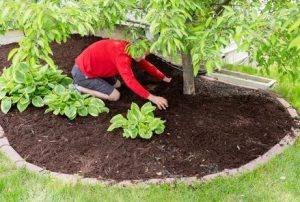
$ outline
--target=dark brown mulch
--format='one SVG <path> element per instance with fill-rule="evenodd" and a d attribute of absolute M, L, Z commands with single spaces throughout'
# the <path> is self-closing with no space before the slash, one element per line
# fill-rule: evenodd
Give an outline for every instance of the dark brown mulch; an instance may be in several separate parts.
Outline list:
<path fill-rule="evenodd" d="M 166 120 L 166 132 L 162 135 L 158 135 L 148 141 L 139 139 L 131 140 L 122 138 L 121 129 L 111 133 L 106 132 L 111 117 L 119 113 L 125 113 L 133 100 L 139 104 L 146 102 L 139 98 L 124 86 L 120 89 L 122 96 L 121 100 L 115 103 L 106 103 L 110 109 L 110 114 L 103 114 L 97 118 L 89 117 L 79 118 L 74 121 L 68 121 L 65 117 L 55 116 L 51 114 L 44 114 L 44 108 L 38 108 L 30 107 L 27 111 L 20 113 L 15 109 L 5 115 L 0 113 L 0 122 L 11 144 L 27 161 L 54 171 L 66 173 L 79 173 L 84 176 L 118 180 L 189 176 L 201 176 L 223 170 L 237 167 L 250 161 L 261 155 L 277 143 L 289 132 L 294 123 L 284 108 L 271 96 L 266 93 L 198 79 L 197 84 L 198 94 L 194 96 L 182 95 L 182 79 L 177 72 L 154 56 L 150 56 L 149 60 L 155 64 L 160 69 L 173 77 L 172 84 L 166 84 L 156 81 L 137 69 L 136 74 L 139 81 L 157 95 L 165 96 L 169 101 L 170 106 L 167 111 L 156 111 L 156 115 Z M 87 46 L 100 38 L 93 37 L 81 38 L 74 35 L 66 44 L 58 45 L 53 45 L 54 57 L 55 61 L 64 72 L 69 75 L 75 57 Z M 8 65 L 5 59 L 8 52 L 14 45 L 0 46 L 1 59 L 0 66 Z"/>

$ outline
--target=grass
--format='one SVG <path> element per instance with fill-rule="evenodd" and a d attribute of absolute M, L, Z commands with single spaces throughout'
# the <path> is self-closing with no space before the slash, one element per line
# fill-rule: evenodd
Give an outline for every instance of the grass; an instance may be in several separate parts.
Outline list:
<path fill-rule="evenodd" d="M 260 167 L 254 171 L 240 176 L 228 178 L 219 178 L 203 185 L 198 184 L 192 187 L 183 184 L 142 187 L 123 188 L 119 187 L 110 187 L 97 185 L 69 184 L 65 184 L 57 180 L 44 176 L 31 173 L 24 169 L 17 169 L 4 155 L 0 153 L 0 202 L 13 201 L 40 201 L 44 202 L 51 201 L 73 201 L 83 202 L 86 201 L 155 201 L 256 201 L 276 201 L 280 202 L 285 201 L 300 201 L 300 141 L 297 141 L 295 145 L 288 149 L 284 152 L 265 165 Z M 270 74 L 270 77 L 280 80 L 278 84 L 274 90 L 289 100 L 300 112 L 300 80 L 296 81 L 295 85 L 289 81 L 289 77 L 279 77 L 279 73 L 275 71 Z M 247 72 L 253 74 L 265 75 L 265 73 L 256 71 L 247 67 L 242 67 L 230 66 L 226 68 Z"/>

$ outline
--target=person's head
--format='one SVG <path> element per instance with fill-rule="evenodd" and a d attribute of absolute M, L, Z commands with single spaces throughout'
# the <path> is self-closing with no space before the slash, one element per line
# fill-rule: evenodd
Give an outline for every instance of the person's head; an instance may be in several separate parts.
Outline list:
<path fill-rule="evenodd" d="M 148 44 L 145 42 L 138 40 L 136 42 L 132 43 L 128 43 L 127 48 L 126 46 L 126 51 L 130 56 L 131 58 L 137 62 L 139 62 L 144 59 L 146 58 L 146 56 L 150 54 L 149 44 Z"/>
<path fill-rule="evenodd" d="M 146 56 L 150 54 L 150 52 L 148 49 L 147 51 L 140 55 L 134 56 L 133 58 L 136 62 L 140 62 L 142 60 L 146 58 Z"/>

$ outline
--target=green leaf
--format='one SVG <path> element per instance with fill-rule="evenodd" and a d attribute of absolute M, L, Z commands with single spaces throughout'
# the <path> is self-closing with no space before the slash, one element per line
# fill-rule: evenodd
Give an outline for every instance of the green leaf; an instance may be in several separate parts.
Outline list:
<path fill-rule="evenodd" d="M 109 112 L 109 108 L 105 107 L 100 107 L 99 109 L 98 107 L 98 112 L 101 113 L 105 112 L 108 113 Z"/>
<path fill-rule="evenodd" d="M 8 60 L 10 60 L 16 53 L 19 49 L 20 48 L 15 48 L 11 50 L 8 55 Z"/>
<path fill-rule="evenodd" d="M 297 37 L 290 43 L 289 48 L 300 47 L 300 36 Z"/>
<path fill-rule="evenodd" d="M 58 95 L 63 95 L 65 91 L 65 90 L 64 86 L 60 85 L 56 85 L 54 88 L 54 93 Z"/>
<path fill-rule="evenodd" d="M 200 68 L 200 65 L 197 65 L 193 67 L 193 73 L 195 77 L 197 76 Z"/>
<path fill-rule="evenodd" d="M 159 118 L 155 118 L 149 125 L 150 130 L 155 130 L 162 122 Z"/>
<path fill-rule="evenodd" d="M 63 111 L 66 116 L 71 120 L 72 120 L 76 117 L 77 111 L 76 107 L 72 106 L 67 106 L 63 109 L 65 110 Z"/>
<path fill-rule="evenodd" d="M 127 119 L 130 120 L 138 121 L 139 119 L 138 120 L 138 115 L 131 110 L 128 110 L 127 115 Z"/>
<path fill-rule="evenodd" d="M 19 67 L 21 71 L 25 73 L 25 72 L 29 72 L 30 70 L 29 66 L 27 65 L 29 64 L 27 64 L 23 62 L 19 64 L 21 65 Z"/>
<path fill-rule="evenodd" d="M 37 96 L 32 99 L 32 104 L 36 107 L 40 107 L 44 106 L 43 99 L 39 96 Z"/>
<path fill-rule="evenodd" d="M 12 104 L 11 99 L 10 97 L 3 97 L 1 103 L 1 111 L 6 114 L 11 108 Z"/>
<path fill-rule="evenodd" d="M 156 128 L 154 132 L 157 134 L 162 134 L 164 132 L 165 128 L 165 127 L 164 123 L 160 123 L 162 124 L 159 124 L 157 128 Z"/>
<path fill-rule="evenodd" d="M 26 86 L 25 92 L 28 93 L 33 93 L 36 89 L 36 87 L 34 86 L 28 86 L 27 88 Z"/>
<path fill-rule="evenodd" d="M 205 27 L 208 27 L 210 24 L 212 20 L 212 17 L 209 17 L 206 22 L 205 25 Z"/>
<path fill-rule="evenodd" d="M 1 100 L 5 97 L 7 92 L 3 91 L 0 91 L 0 100 Z"/>
<path fill-rule="evenodd" d="M 98 107 L 106 106 L 105 105 L 105 104 L 101 99 L 95 98 L 92 97 L 90 100 L 90 104 L 94 105 Z"/>
<path fill-rule="evenodd" d="M 80 107 L 78 110 L 79 117 L 80 116 L 87 116 L 88 115 L 88 111 L 87 107 Z"/>
<path fill-rule="evenodd" d="M 127 116 L 128 119 L 132 119 L 137 120 L 137 121 L 143 117 L 143 115 L 140 110 L 138 105 L 136 103 L 132 103 L 131 105 L 131 109 L 128 111 Z"/>
<path fill-rule="evenodd" d="M 157 107 L 153 106 L 151 102 L 148 102 L 142 106 L 141 111 L 144 115 L 147 115 L 155 110 L 156 108 Z"/>
<path fill-rule="evenodd" d="M 54 115 L 58 115 L 61 111 L 60 109 L 55 109 L 53 112 Z"/>
<path fill-rule="evenodd" d="M 153 132 L 149 130 L 144 132 L 140 134 L 139 133 L 140 137 L 142 137 L 144 139 L 150 139 L 152 137 L 153 133 Z"/>
<path fill-rule="evenodd" d="M 149 139 L 151 138 L 153 133 L 152 134 L 152 130 L 151 130 L 147 127 L 148 126 L 142 123 L 141 122 L 138 126 L 138 133 L 141 138 L 145 139 Z"/>
<path fill-rule="evenodd" d="M 136 130 L 124 129 L 123 136 L 124 137 L 129 138 L 130 136 L 131 139 L 135 139 L 137 137 L 138 133 L 138 131 Z"/>
<path fill-rule="evenodd" d="M 93 105 L 89 105 L 88 109 L 88 113 L 91 115 L 95 117 L 97 117 L 99 113 L 97 109 L 98 108 Z"/>
<path fill-rule="evenodd" d="M 19 102 L 22 104 L 26 104 L 30 103 L 30 99 L 25 95 L 24 96 L 20 98 Z"/>
<path fill-rule="evenodd" d="M 82 107 L 83 106 L 83 102 L 82 104 L 81 102 L 77 100 L 77 102 L 76 100 L 73 106 L 77 107 L 78 108 Z"/>
<path fill-rule="evenodd" d="M 289 29 L 288 32 L 290 33 L 295 30 L 300 26 L 300 18 L 297 22 L 296 20 L 296 24 L 295 22 Z"/>
<path fill-rule="evenodd" d="M 206 65 L 207 73 L 209 74 L 213 73 L 214 69 L 214 61 L 213 60 L 209 60 L 206 64 L 205 67 Z"/>
<path fill-rule="evenodd" d="M 30 103 L 31 102 L 24 103 L 18 102 L 17 105 L 18 110 L 21 112 L 25 111 L 29 105 Z"/>
<path fill-rule="evenodd" d="M 19 70 L 15 70 L 14 73 L 14 81 L 18 83 L 24 83 L 25 81 L 25 73 L 23 73 L 23 72 Z"/>
<path fill-rule="evenodd" d="M 131 110 L 139 111 L 139 107 L 136 103 L 132 103 L 131 106 Z"/>
<path fill-rule="evenodd" d="M 122 116 L 124 115 L 119 114 L 115 116 L 109 121 L 113 124 L 111 125 L 114 125 L 114 128 L 117 128 L 127 125 L 127 119 Z"/>
<path fill-rule="evenodd" d="M 52 108 L 48 108 L 45 112 L 45 113 L 49 113 L 50 112 L 54 110 Z"/>
<path fill-rule="evenodd" d="M 125 119 L 126 120 L 123 115 L 119 114 L 117 115 L 116 115 L 113 117 L 112 118 L 110 121 L 111 123 L 116 122 L 116 121 Z"/>
<path fill-rule="evenodd" d="M 18 102 L 20 102 L 18 101 L 22 98 L 20 96 L 22 95 L 18 94 L 17 95 L 13 95 L 12 98 L 12 103 L 14 103 L 14 104 Z"/>
<path fill-rule="evenodd" d="M 72 83 L 73 83 L 73 80 L 72 79 L 68 77 L 66 77 L 62 78 L 62 79 L 59 83 L 64 86 L 66 87 L 67 86 Z"/>
<path fill-rule="evenodd" d="M 120 128 L 120 125 L 119 127 L 117 123 L 112 123 L 107 130 L 109 132 L 110 132 L 117 128 Z"/>

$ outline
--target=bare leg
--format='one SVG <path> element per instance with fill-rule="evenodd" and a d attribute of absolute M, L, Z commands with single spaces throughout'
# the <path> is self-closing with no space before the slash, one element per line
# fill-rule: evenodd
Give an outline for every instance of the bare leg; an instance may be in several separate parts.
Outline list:
<path fill-rule="evenodd" d="M 122 87 L 121 86 L 121 83 L 118 79 L 115 84 L 114 83 L 113 87 L 118 88 Z"/>
<path fill-rule="evenodd" d="M 93 90 L 80 86 L 78 86 L 79 91 L 83 93 L 91 95 L 97 97 L 101 99 L 113 101 L 115 101 L 119 100 L 120 96 L 120 94 L 118 90 L 114 89 L 112 93 L 109 95 Z"/>

